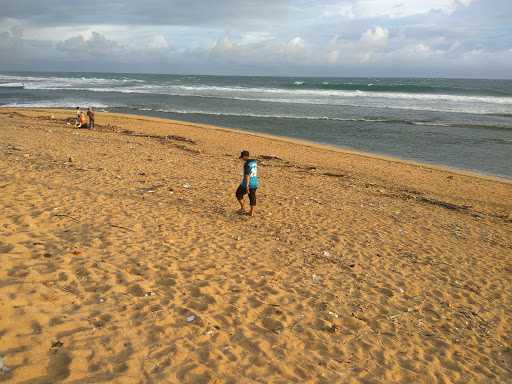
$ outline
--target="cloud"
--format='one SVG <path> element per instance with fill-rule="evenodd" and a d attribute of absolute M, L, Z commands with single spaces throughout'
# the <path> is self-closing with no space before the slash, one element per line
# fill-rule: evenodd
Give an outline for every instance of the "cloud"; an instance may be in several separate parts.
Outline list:
<path fill-rule="evenodd" d="M 305 52 L 306 46 L 304 39 L 298 36 L 296 36 L 288 41 L 286 45 L 286 51 L 289 55 L 296 56 L 301 55 Z"/>
<path fill-rule="evenodd" d="M 391 18 L 401 18 L 438 11 L 448 14 L 455 12 L 459 7 L 463 6 L 467 7 L 471 5 L 474 0 L 373 0 L 354 0 L 352 1 L 337 1 L 332 4 L 327 5 L 323 15 L 332 16 L 338 16 L 351 19 L 374 18 L 386 17 Z"/>
<path fill-rule="evenodd" d="M 0 32 L 0 65 L 13 65 L 15 66 L 21 63 L 30 63 L 35 60 L 40 60 L 46 58 L 53 45 L 51 42 L 32 41 L 23 38 L 23 29 L 20 27 L 13 27 L 8 31 Z"/>
<path fill-rule="evenodd" d="M 324 55 L 328 64 L 337 64 L 341 63 L 348 64 L 369 63 L 376 56 L 374 55 L 388 46 L 389 30 L 380 26 L 376 26 L 365 31 L 358 40 L 355 41 L 342 39 L 337 36 L 333 37 L 327 44 L 327 51 Z"/>
<path fill-rule="evenodd" d="M 379 26 L 368 30 L 362 35 L 360 42 L 362 46 L 370 49 L 377 48 L 385 47 L 388 43 L 389 31 L 388 29 Z"/>
<path fill-rule="evenodd" d="M 240 54 L 243 47 L 233 41 L 229 35 L 226 35 L 221 38 L 217 39 L 209 53 L 211 59 L 233 58 L 237 58 L 235 57 Z"/>
<path fill-rule="evenodd" d="M 110 57 L 116 55 L 124 55 L 127 51 L 125 47 L 97 32 L 92 32 L 89 37 L 82 35 L 70 38 L 58 43 L 56 46 L 57 49 L 76 58 L 88 56 L 97 57 L 106 56 Z"/>
<path fill-rule="evenodd" d="M 152 36 L 148 39 L 147 44 L 148 49 L 153 50 L 159 51 L 160 50 L 166 50 L 170 48 L 171 47 L 166 37 L 162 35 L 155 35 L 153 36 Z"/>
<path fill-rule="evenodd" d="M 251 74 L 288 74 L 303 73 L 317 75 L 391 74 L 397 76 L 409 73 L 429 75 L 433 73 L 484 77 L 491 74 L 511 77 L 512 2 L 508 0 L 279 0 L 272 1 L 260 0 L 129 0 L 73 2 L 66 0 L 3 0 L 0 21 L 0 69 L 39 69 L 78 70 L 78 62 L 90 71 L 119 70 L 140 72 L 151 70 L 170 72 L 178 71 L 206 73 Z"/>
<path fill-rule="evenodd" d="M 219 25 L 247 25 L 256 22 L 260 24 L 266 19 L 276 20 L 285 16 L 289 11 L 289 1 L 285 0 L 262 1 L 254 0 L 241 1 L 237 0 L 202 0 L 198 1 L 182 0 L 131 0 L 115 1 L 91 0 L 80 2 L 65 0 L 2 0 L 2 18 L 23 19 L 37 25 L 80 25 L 89 24 L 100 25 L 104 24 L 113 25 L 192 25 L 196 26 Z"/>

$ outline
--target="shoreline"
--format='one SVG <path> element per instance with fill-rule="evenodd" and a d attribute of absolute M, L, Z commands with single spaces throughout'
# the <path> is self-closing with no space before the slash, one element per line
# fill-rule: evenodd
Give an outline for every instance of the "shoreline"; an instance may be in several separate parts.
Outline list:
<path fill-rule="evenodd" d="M 95 111 L 99 117 L 103 114 L 120 117 L 126 117 L 135 120 L 161 122 L 220 131 L 269 139 L 332 152 L 357 156 L 369 159 L 373 159 L 412 166 L 422 169 L 429 169 L 463 176 L 472 177 L 508 184 L 512 184 L 512 177 L 484 173 L 473 170 L 452 167 L 447 165 L 432 163 L 423 163 L 418 161 L 396 157 L 384 154 L 361 151 L 347 147 L 335 146 L 317 142 L 289 137 L 268 134 L 236 128 L 225 127 L 209 124 L 191 122 L 184 120 L 179 120 L 157 117 L 149 115 L 111 112 L 103 112 Z M 20 107 L 0 107 L 0 110 L 49 112 L 52 111 L 62 113 L 66 113 L 73 117 L 73 111 L 61 108 L 52 108 L 38 107 L 34 108 Z"/>

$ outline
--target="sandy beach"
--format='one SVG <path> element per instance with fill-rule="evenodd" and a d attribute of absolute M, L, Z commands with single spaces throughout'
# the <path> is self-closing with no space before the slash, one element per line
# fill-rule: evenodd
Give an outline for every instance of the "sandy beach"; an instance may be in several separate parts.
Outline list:
<path fill-rule="evenodd" d="M 512 183 L 506 180 L 237 131 L 145 117 L 97 113 L 95 130 L 76 130 L 72 125 L 73 111 L 13 109 L 2 108 L 0 116 L 0 382 L 13 383 L 500 383 L 512 382 Z M 241 180 L 242 164 L 237 154 L 247 148 L 258 161 L 261 180 L 256 217 L 241 216 L 233 193 Z"/>

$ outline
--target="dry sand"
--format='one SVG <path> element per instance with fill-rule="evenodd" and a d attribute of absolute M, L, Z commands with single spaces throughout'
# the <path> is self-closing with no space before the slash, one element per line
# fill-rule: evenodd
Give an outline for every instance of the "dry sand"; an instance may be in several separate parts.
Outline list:
<path fill-rule="evenodd" d="M 98 113 L 96 131 L 74 129 L 65 122 L 74 112 L 1 109 L 0 122 L 0 382 L 23 383 L 499 383 L 512 382 L 512 186 L 509 182 L 215 128 L 156 119 Z M 250 150 L 260 161 L 261 184 L 257 217 L 238 216 L 234 192 L 240 179 L 242 163 L 236 157 L 242 147 Z"/>

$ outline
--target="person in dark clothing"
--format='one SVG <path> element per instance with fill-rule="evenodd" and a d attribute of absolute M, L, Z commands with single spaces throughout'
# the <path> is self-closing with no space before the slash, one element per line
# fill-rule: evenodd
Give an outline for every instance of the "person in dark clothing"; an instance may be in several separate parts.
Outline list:
<path fill-rule="evenodd" d="M 89 121 L 88 128 L 90 129 L 94 129 L 94 121 L 95 115 L 93 110 L 91 109 L 93 108 L 88 108 L 87 113 L 87 114 Z"/>
<path fill-rule="evenodd" d="M 250 208 L 249 215 L 253 217 L 256 204 L 256 192 L 259 185 L 259 180 L 257 174 L 257 161 L 253 159 L 250 159 L 250 155 L 248 151 L 245 150 L 240 153 L 240 159 L 244 161 L 243 176 L 242 181 L 236 191 L 236 197 L 240 205 L 240 212 L 245 214 L 245 208 L 244 197 L 247 193 L 249 196 L 250 204 Z"/>
<path fill-rule="evenodd" d="M 80 107 L 76 107 L 76 116 L 75 127 L 77 128 L 81 128 L 81 123 L 80 119 L 81 115 L 82 111 L 81 113 Z"/>

